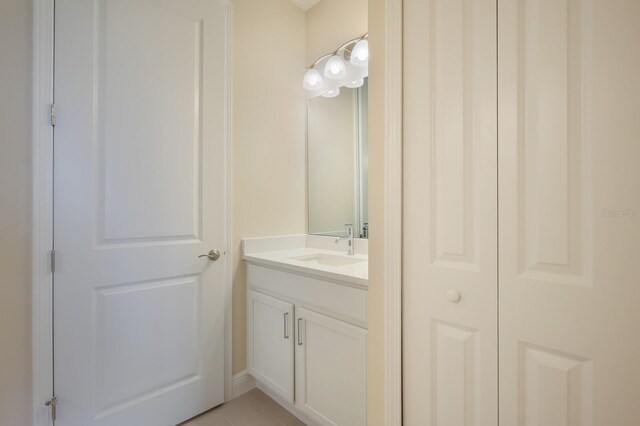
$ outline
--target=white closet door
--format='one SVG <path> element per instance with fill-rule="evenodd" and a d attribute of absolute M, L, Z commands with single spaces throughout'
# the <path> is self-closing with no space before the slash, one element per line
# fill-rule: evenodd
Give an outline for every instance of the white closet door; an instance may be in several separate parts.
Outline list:
<path fill-rule="evenodd" d="M 404 203 L 403 266 L 404 424 L 408 426 L 497 426 L 497 420 L 497 189 L 496 0 L 405 0 L 405 27 L 404 50 Z"/>
<path fill-rule="evenodd" d="M 638 51 L 640 36 L 640 2 L 633 0 L 499 0 L 499 110 L 500 424 L 507 426 L 634 426 L 640 424 L 640 210 L 640 58 Z"/>
<path fill-rule="evenodd" d="M 228 4 L 215 0 L 55 0 L 55 95 L 58 116 L 55 131 L 55 245 L 58 262 L 54 277 L 55 313 L 55 391 L 59 401 L 56 426 L 172 426 L 224 401 L 225 330 L 224 323 L 227 298 L 225 168 L 226 67 Z M 197 257 L 217 248 L 222 255 L 217 262 Z"/>

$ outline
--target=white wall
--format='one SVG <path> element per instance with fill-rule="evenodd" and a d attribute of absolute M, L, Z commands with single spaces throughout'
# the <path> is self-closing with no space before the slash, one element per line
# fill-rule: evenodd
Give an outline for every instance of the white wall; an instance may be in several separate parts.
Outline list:
<path fill-rule="evenodd" d="M 0 5 L 0 224 L 0 425 L 31 425 L 31 327 L 30 284 L 31 162 L 31 21 L 31 0 L 1 0 Z"/>
<path fill-rule="evenodd" d="M 233 372 L 238 373 L 246 368 L 246 279 L 244 265 L 240 260 L 240 238 L 247 237 L 299 233 L 306 233 L 306 124 L 305 94 L 301 83 L 305 65 L 305 13 L 288 0 L 235 0 L 234 21 L 234 113 L 233 138 L 234 162 L 233 216 L 234 226 L 233 257 Z"/>

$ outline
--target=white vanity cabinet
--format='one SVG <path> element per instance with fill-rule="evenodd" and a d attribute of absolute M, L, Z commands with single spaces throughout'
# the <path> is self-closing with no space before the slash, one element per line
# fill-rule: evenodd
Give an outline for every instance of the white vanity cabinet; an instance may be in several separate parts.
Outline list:
<path fill-rule="evenodd" d="M 321 424 L 360 426 L 366 425 L 366 342 L 367 330 L 303 308 L 296 308 L 296 322 L 297 326 L 295 368 L 296 408 Z"/>
<path fill-rule="evenodd" d="M 248 293 L 248 372 L 259 382 L 259 387 L 278 399 L 287 408 L 311 424 L 341 426 L 366 426 L 366 354 L 367 340 L 366 317 L 366 288 L 249 263 L 247 267 Z"/>
<path fill-rule="evenodd" d="M 274 392 L 290 403 L 294 403 L 294 348 L 293 344 L 294 328 L 294 304 L 250 290 L 248 290 L 248 320 L 250 335 L 247 348 L 249 372 L 252 376 L 266 385 Z"/>

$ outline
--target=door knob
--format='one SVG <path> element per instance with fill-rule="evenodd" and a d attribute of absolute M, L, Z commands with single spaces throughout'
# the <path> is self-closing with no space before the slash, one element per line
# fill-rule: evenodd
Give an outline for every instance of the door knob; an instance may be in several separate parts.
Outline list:
<path fill-rule="evenodd" d="M 447 299 L 452 303 L 458 303 L 461 299 L 461 295 L 458 291 L 454 290 L 448 290 L 446 294 L 447 295 Z"/>
<path fill-rule="evenodd" d="M 208 260 L 214 261 L 218 260 L 220 258 L 220 254 L 219 250 L 215 249 L 212 250 L 207 253 L 209 254 L 205 254 L 198 256 L 198 258 L 207 257 L 210 259 Z"/>

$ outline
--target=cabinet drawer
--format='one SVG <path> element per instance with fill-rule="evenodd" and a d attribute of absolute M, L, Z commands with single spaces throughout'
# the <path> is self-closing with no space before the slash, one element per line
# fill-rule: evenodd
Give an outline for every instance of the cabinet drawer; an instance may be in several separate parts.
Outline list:
<path fill-rule="evenodd" d="M 294 303 L 355 324 L 365 328 L 367 324 L 367 291 L 347 285 L 282 271 L 252 264 L 247 264 L 247 281 L 249 289 L 254 289 L 281 297 Z"/>

